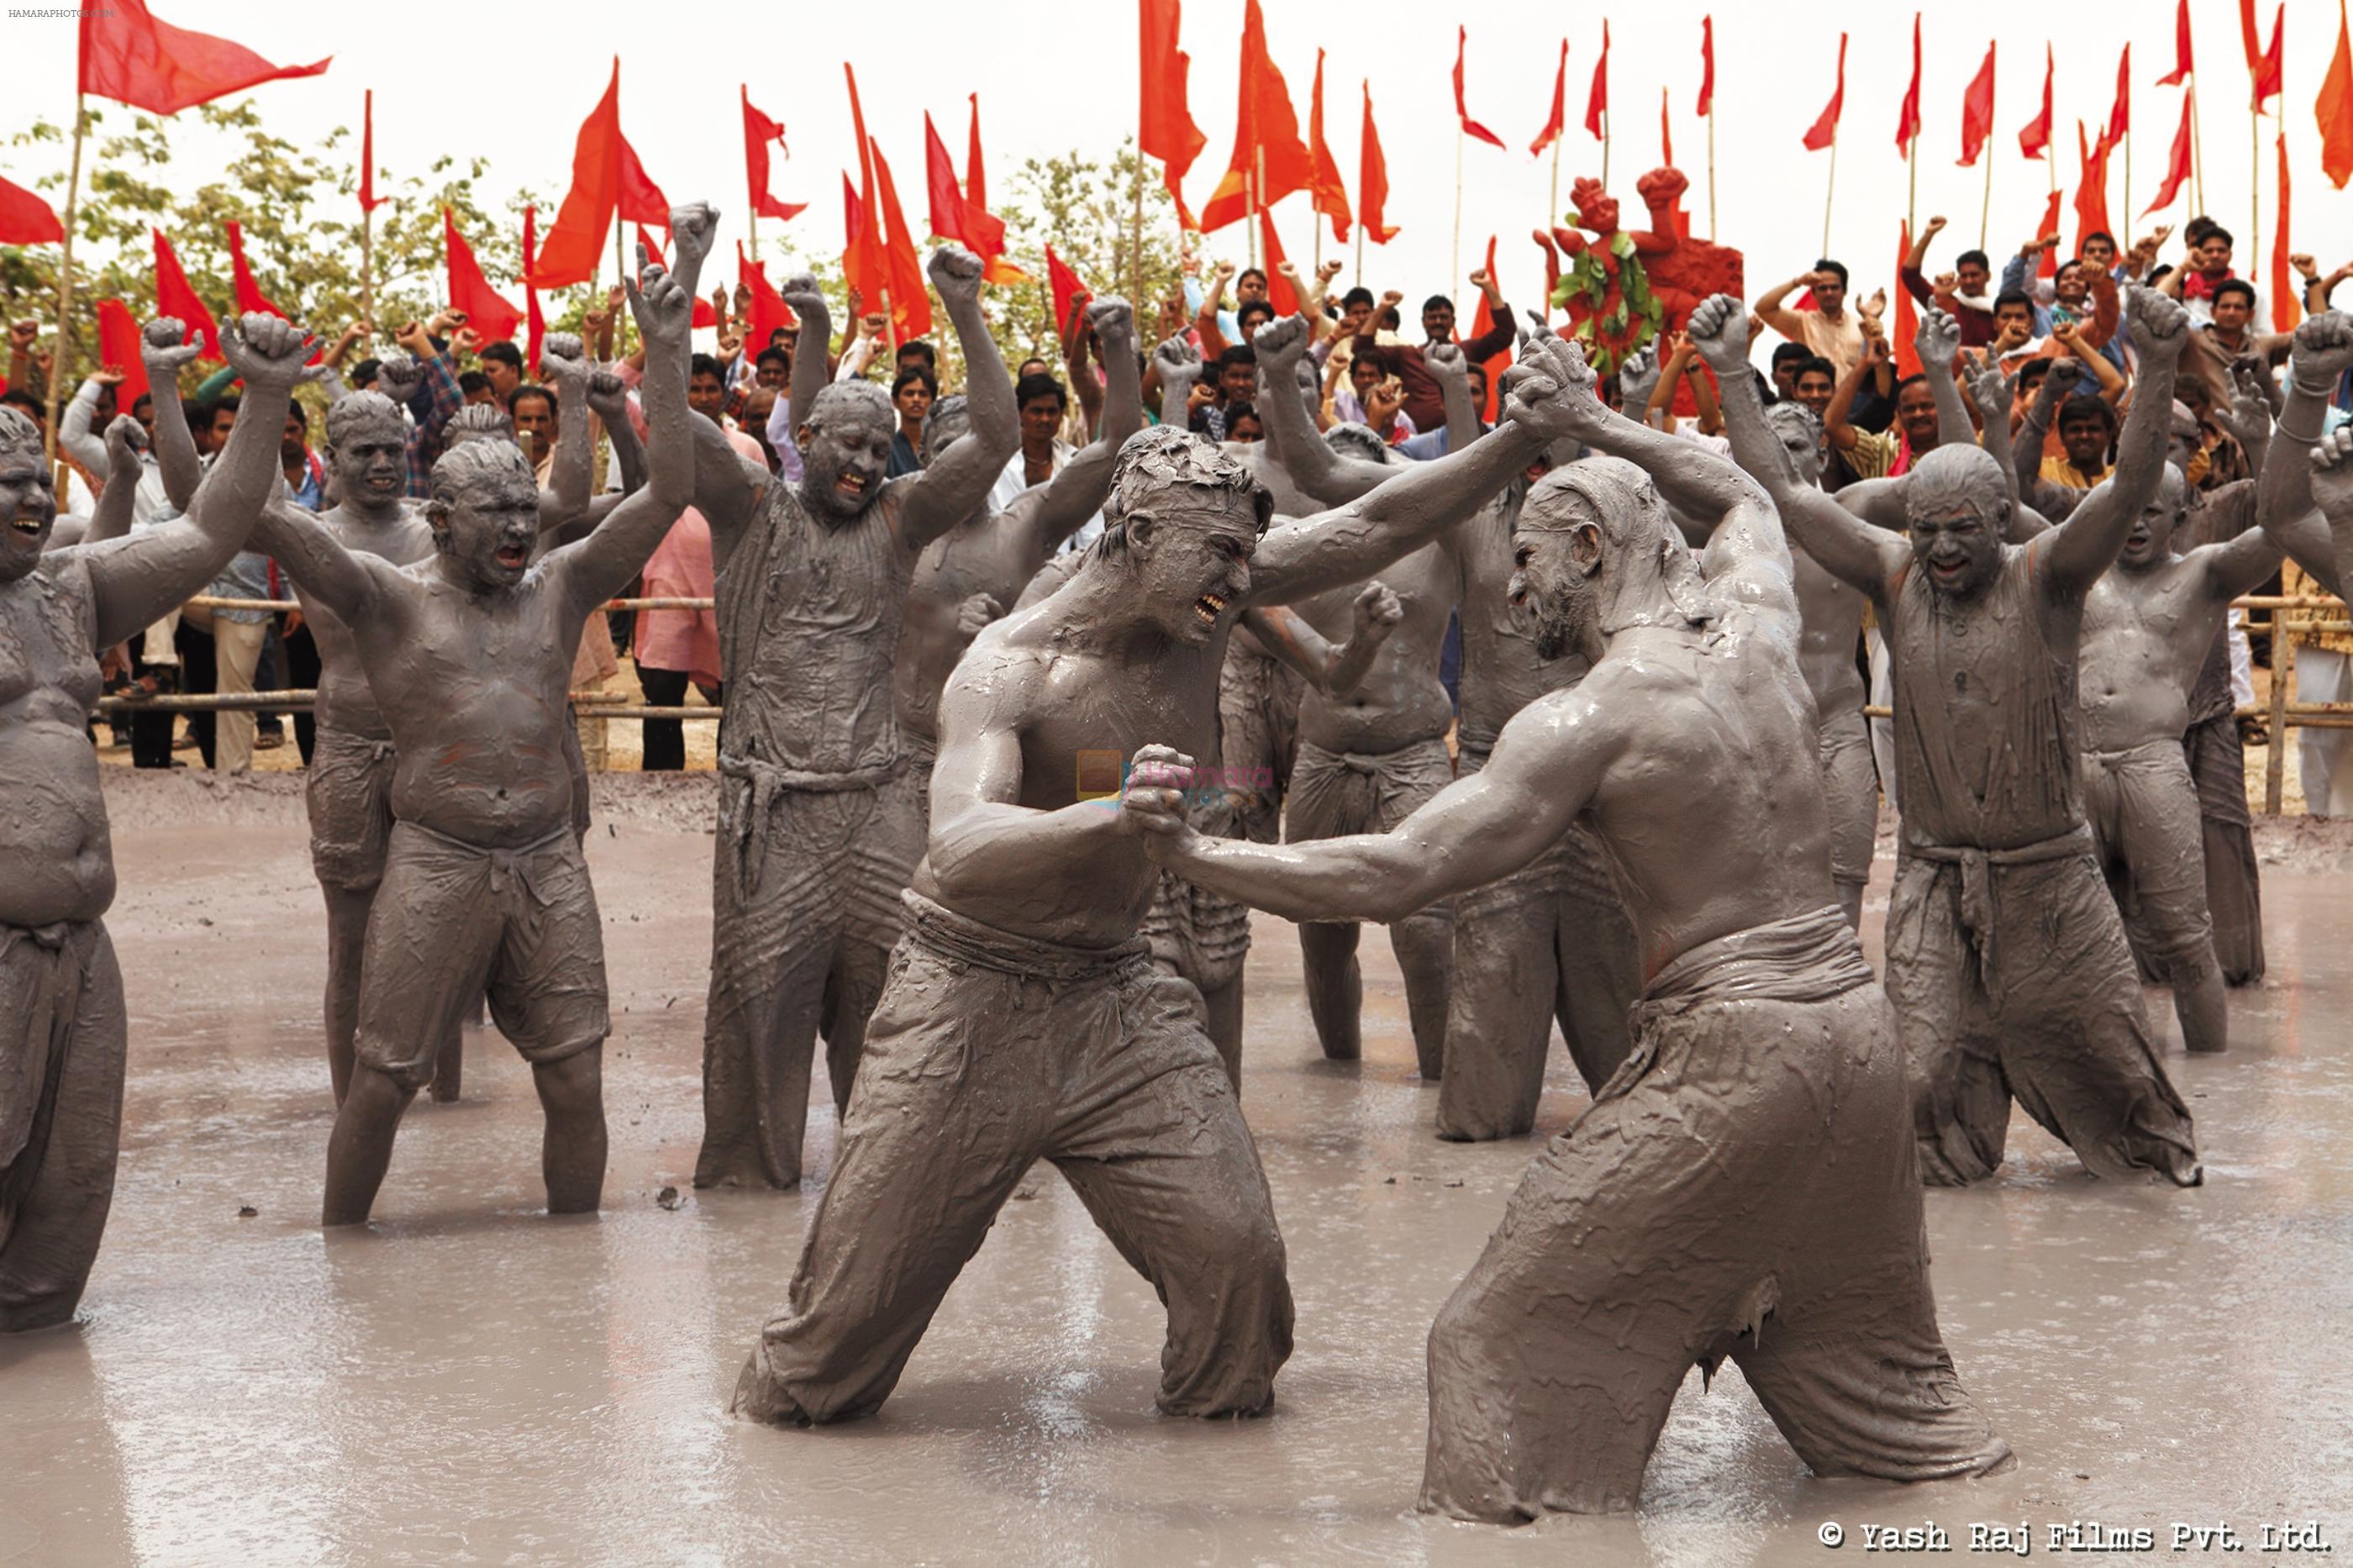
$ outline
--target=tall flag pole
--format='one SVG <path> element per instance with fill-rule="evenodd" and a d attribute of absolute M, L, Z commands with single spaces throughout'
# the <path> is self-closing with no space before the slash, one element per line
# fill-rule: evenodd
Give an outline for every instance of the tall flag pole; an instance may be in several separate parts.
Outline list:
<path fill-rule="evenodd" d="M 1715 56 L 1711 14 L 1703 17 L 1703 79 L 1695 112 L 1706 120 L 1708 173 L 1709 229 L 1711 242 L 1716 237 L 1715 131 L 1715 123 L 1713 102 L 1715 78 Z"/>
<path fill-rule="evenodd" d="M 1912 41 L 1912 75 L 1900 110 L 1896 141 L 1906 160 L 1909 192 L 1907 199 L 1907 226 L 1916 226 L 1917 142 L 1920 126 L 1920 105 L 1922 79 L 1921 14 L 1915 10 Z"/>
<path fill-rule="evenodd" d="M 1802 144 L 1809 151 L 1820 151 L 1827 146 L 1831 154 L 1826 189 L 1822 247 L 1820 254 L 1826 257 L 1830 254 L 1830 238 L 1834 195 L 1838 132 L 1843 103 L 1844 77 L 1848 36 L 1842 31 L 1840 41 L 1834 93 L 1814 124 L 1805 134 Z"/>
<path fill-rule="evenodd" d="M 2107 132 L 2108 138 L 2121 145 L 2124 153 L 2123 177 L 2124 210 L 2130 212 L 2131 167 L 2130 117 L 2130 45 L 2128 41 L 2124 45 L 2117 69 L 2116 94 Z"/>
<path fill-rule="evenodd" d="M 1984 194 L 1981 205 L 1979 247 L 1985 247 L 1989 228 L 1993 159 L 1988 152 L 1995 118 L 1995 89 L 1997 44 L 1991 41 L 1980 68 L 1965 91 L 1961 135 L 1963 154 L 1957 166 L 1967 167 L 1983 155 L 1985 165 Z"/>
<path fill-rule="evenodd" d="M 1561 212 L 1558 204 L 1558 179 L 1562 135 L 1565 126 L 1565 74 L 1569 43 L 1565 37 L 1561 41 L 1550 111 L 1546 123 L 1528 148 L 1532 156 L 1541 154 L 1548 145 L 1552 153 L 1549 194 L 1546 224 L 1547 228 L 1558 221 Z"/>
<path fill-rule="evenodd" d="M 1609 21 L 1604 17 L 1601 50 L 1590 87 L 1585 124 L 1588 133 L 1598 137 L 1602 145 L 1601 184 L 1606 188 L 1608 184 L 1610 146 L 1609 118 L 1608 77 L 1610 39 Z"/>
<path fill-rule="evenodd" d="M 362 294 L 363 316 L 373 325 L 375 321 L 373 273 L 372 212 L 379 203 L 374 189 L 375 163 L 373 146 L 373 92 L 370 89 L 364 94 L 364 131 L 358 198 L 363 216 L 362 250 L 363 254 Z"/>

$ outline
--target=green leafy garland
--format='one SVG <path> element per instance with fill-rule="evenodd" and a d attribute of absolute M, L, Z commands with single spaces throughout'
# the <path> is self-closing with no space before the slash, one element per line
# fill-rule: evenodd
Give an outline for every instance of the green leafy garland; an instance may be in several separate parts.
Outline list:
<path fill-rule="evenodd" d="M 1610 278 L 1589 245 L 1577 253 L 1560 276 L 1550 303 L 1567 310 L 1581 300 L 1589 313 L 1577 325 L 1576 335 L 1586 344 L 1588 360 L 1599 374 L 1613 374 L 1626 357 L 1652 342 L 1663 324 L 1663 310 L 1649 286 L 1631 236 L 1621 230 L 1609 237 L 1610 254 L 1618 259 L 1619 300 L 1609 305 Z M 1573 210 L 1566 216 L 1572 226 L 1582 226 L 1581 216 Z"/>

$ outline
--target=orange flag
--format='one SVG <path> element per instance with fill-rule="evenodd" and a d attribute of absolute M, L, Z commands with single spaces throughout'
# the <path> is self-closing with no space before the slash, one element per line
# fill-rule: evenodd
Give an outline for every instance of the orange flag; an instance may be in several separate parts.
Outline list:
<path fill-rule="evenodd" d="M 887 272 L 880 258 L 880 247 L 870 233 L 867 206 L 846 171 L 842 175 L 845 213 L 845 249 L 841 258 L 844 284 L 849 293 L 856 295 L 860 307 L 870 302 L 879 305 L 883 289 L 887 286 Z"/>
<path fill-rule="evenodd" d="M 1993 128 L 1995 72 L 1997 44 L 1989 42 L 1988 52 L 1979 69 L 1965 90 L 1962 115 L 1961 138 L 1962 155 L 1957 164 L 1961 167 L 1973 167 L 1990 137 Z"/>
<path fill-rule="evenodd" d="M 544 313 L 537 293 L 526 281 L 523 286 L 525 294 L 527 342 L 524 356 L 526 370 L 533 370 L 538 365 L 545 332 Z M 524 279 L 528 279 L 533 270 L 537 247 L 535 205 L 527 205 L 523 216 L 522 251 Z"/>
<path fill-rule="evenodd" d="M 1603 121 L 1608 110 L 1608 71 L 1610 39 L 1609 22 L 1605 16 L 1601 49 L 1589 89 L 1585 125 L 1589 133 L 1599 139 L 1603 133 Z"/>
<path fill-rule="evenodd" d="M 2265 101 L 2281 94 L 2284 88 L 2284 60 L 2282 44 L 2284 5 L 2284 0 L 2276 10 L 2270 45 L 2255 64 L 2253 75 L 2253 109 L 2260 113 Z"/>
<path fill-rule="evenodd" d="M 2130 111 L 2130 43 L 2126 42 L 2123 47 L 2117 69 L 2116 92 L 2105 138 L 2112 142 L 2120 142 L 2129 130 Z"/>
<path fill-rule="evenodd" d="M 2172 147 L 2168 169 L 2155 200 L 2144 210 L 2143 216 L 2163 210 L 2173 203 L 2191 174 L 2194 84 L 2183 90 L 2182 115 Z M 2103 140 L 2101 160 L 2104 168 L 2108 143 Z"/>
<path fill-rule="evenodd" d="M 984 261 L 984 281 L 1002 284 L 1027 280 L 1029 274 L 1006 259 L 1005 223 L 987 209 L 985 171 L 977 107 L 977 93 L 967 94 L 970 110 L 964 200 L 965 242 Z M 1183 216 L 1180 203 L 1180 221 L 1190 221 Z"/>
<path fill-rule="evenodd" d="M 1363 110 L 1360 138 L 1360 173 L 1358 193 L 1358 217 L 1367 237 L 1377 244 L 1385 244 L 1399 231 L 1398 227 L 1384 224 L 1384 210 L 1388 188 L 1385 160 L 1375 121 L 1368 79 L 1363 83 Z"/>
<path fill-rule="evenodd" d="M 2158 86 L 2179 85 L 2194 74 L 2194 68 L 2189 16 L 2189 0 L 2179 0 L 2176 21 L 2177 65 L 2172 72 L 2158 80 Z"/>
<path fill-rule="evenodd" d="M 200 359 L 219 361 L 218 329 L 213 314 L 190 286 L 172 245 L 160 229 L 152 229 L 156 262 L 156 298 L 158 316 L 180 319 L 188 329 L 182 342 L 201 339 Z"/>
<path fill-rule="evenodd" d="M 1279 316 L 1295 314 L 1301 306 L 1298 294 L 1282 269 L 1287 258 L 1282 247 L 1269 211 L 1262 207 L 1257 216 L 1261 233 L 1262 258 L 1269 285 L 1268 301 Z"/>
<path fill-rule="evenodd" d="M 2054 188 L 2049 194 L 2044 213 L 2036 231 L 2036 238 L 2054 238 L 2059 235 L 2062 193 Z M 2037 270 L 2038 278 L 2055 278 L 2058 264 L 2055 247 L 2042 249 Z"/>
<path fill-rule="evenodd" d="M 2284 131 L 2281 130 L 2276 138 L 2276 166 L 2278 187 L 2278 218 L 2271 258 L 2272 314 L 2274 331 L 2284 333 L 2294 332 L 2303 315 L 2292 268 L 2289 263 L 2291 193 L 2289 163 Z"/>
<path fill-rule="evenodd" d="M 1847 50 L 1847 35 L 1842 31 L 1840 40 L 1837 64 L 1836 83 L 1832 96 L 1814 123 L 1805 134 L 1802 144 L 1809 151 L 1820 151 L 1835 142 L 1840 120 L 1842 113 L 1844 85 L 1844 67 Z"/>
<path fill-rule="evenodd" d="M 1206 144 L 1207 138 L 1190 117 L 1187 98 L 1190 57 L 1178 47 L 1181 16 L 1181 0 L 1139 0 L 1140 69 L 1140 118 L 1137 142 L 1140 153 L 1164 162 L 1164 179 L 1184 227 L 1191 230 L 1198 226 L 1181 195 L 1180 182 Z M 975 194 L 968 198 L 977 205 L 982 199 Z"/>
<path fill-rule="evenodd" d="M 1712 113 L 1715 63 L 1711 15 L 1703 17 L 1703 78 L 1694 110 L 1695 115 L 1704 118 Z"/>
<path fill-rule="evenodd" d="M 1529 147 L 1531 156 L 1539 155 L 1557 140 L 1565 128 L 1565 79 L 1566 63 L 1568 57 L 1568 41 L 1564 37 L 1561 41 L 1550 111 L 1546 122 Z"/>
<path fill-rule="evenodd" d="M 2053 131 L 2053 110 L 2052 92 L 2054 63 L 2052 47 L 2046 44 L 2046 71 L 2038 117 L 2021 131 L 2019 140 L 2021 155 L 2029 159 L 2039 159 L 2046 156 Z"/>
<path fill-rule="evenodd" d="M 572 184 L 560 206 L 555 222 L 542 240 L 535 267 L 525 281 L 538 289 L 555 289 L 590 281 L 599 269 L 607 233 L 618 205 L 620 130 L 617 113 L 618 62 L 616 57 L 607 89 L 580 128 L 575 139 Z"/>
<path fill-rule="evenodd" d="M 2334 187 L 2342 190 L 2353 176 L 2353 36 L 2348 36 L 2345 0 L 2340 0 L 2340 29 L 2334 53 L 2315 107 L 2322 144 L 2322 166 Z"/>
<path fill-rule="evenodd" d="M 953 162 L 927 110 L 924 114 L 928 229 L 935 239 L 950 239 L 970 246 L 965 233 L 965 200 L 956 180 Z"/>
<path fill-rule="evenodd" d="M 371 89 L 364 94 L 364 127 L 357 200 L 364 212 L 372 212 L 380 203 L 374 187 L 375 163 L 373 149 L 373 92 Z"/>
<path fill-rule="evenodd" d="M 1909 289 L 1899 286 L 1894 292 L 1894 325 L 1890 334 L 1898 379 L 1920 374 L 1922 369 L 1915 341 L 1918 329 L 1917 307 Z M 1910 254 L 1911 236 L 1908 220 L 1899 221 L 1898 271 Z"/>
<path fill-rule="evenodd" d="M 2081 255 L 2086 236 L 2095 231 L 2113 233 L 2105 204 L 2105 183 L 2111 145 L 2103 138 L 2094 148 L 2088 141 L 2083 122 L 2078 121 L 2079 158 L 2082 165 L 2082 174 L 2073 205 L 2078 222 L 2077 254 Z"/>
<path fill-rule="evenodd" d="M 871 153 L 884 226 L 886 266 L 890 281 L 892 326 L 894 343 L 925 336 L 932 329 L 933 320 L 926 281 L 917 250 L 901 208 L 891 173 L 879 145 L 872 145 Z"/>
<path fill-rule="evenodd" d="M 238 313 L 259 313 L 284 318 L 284 313 L 260 291 L 245 255 L 240 225 L 234 219 L 224 223 L 232 266 L 234 296 Z"/>
<path fill-rule="evenodd" d="M 1504 144 L 1495 133 L 1469 116 L 1465 101 L 1464 80 L 1464 57 L 1468 29 L 1458 24 L 1458 51 L 1452 72 L 1452 85 L 1459 128 L 1466 135 L 1501 149 Z"/>
<path fill-rule="evenodd" d="M 1309 137 L 1313 169 L 1310 186 L 1314 212 L 1332 219 L 1335 240 L 1345 244 L 1348 237 L 1351 214 L 1337 163 L 1325 138 L 1324 124 L 1324 51 L 1319 47 L 1312 89 Z"/>
<path fill-rule="evenodd" d="M 152 16 L 143 0 L 109 0 L 79 9 L 79 90 L 164 116 L 270 80 L 320 75 L 329 68 L 329 58 L 307 66 L 278 67 L 232 40 L 175 27 Z"/>
<path fill-rule="evenodd" d="M 1247 0 L 1240 53 L 1235 147 L 1229 165 L 1201 214 L 1202 230 L 1211 233 L 1247 216 L 1253 204 L 1261 209 L 1310 184 L 1313 164 L 1307 149 L 1301 140 L 1285 80 L 1268 55 L 1260 0 Z"/>
<path fill-rule="evenodd" d="M 1916 11 L 1912 37 L 1912 72 L 1909 84 L 1900 107 L 1895 143 L 1899 151 L 1906 151 L 1916 139 L 1921 124 L 1920 103 L 1922 75 L 1921 14 Z"/>
<path fill-rule="evenodd" d="M 511 340 L 523 315 L 491 288 L 468 244 L 455 225 L 453 210 L 444 205 L 445 237 L 450 303 L 468 314 L 470 324 L 485 343 Z"/>
<path fill-rule="evenodd" d="M 20 245 L 58 243 L 63 239 L 63 229 L 56 212 L 37 194 L 0 177 L 0 244 Z"/>

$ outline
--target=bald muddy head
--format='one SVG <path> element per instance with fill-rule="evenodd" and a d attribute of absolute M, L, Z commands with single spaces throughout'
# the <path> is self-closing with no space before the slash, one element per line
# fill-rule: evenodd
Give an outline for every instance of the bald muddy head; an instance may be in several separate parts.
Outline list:
<path fill-rule="evenodd" d="M 37 426 L 13 409 L 0 407 L 0 582 L 14 582 L 33 571 L 51 533 L 57 511 L 53 481 Z"/>
<path fill-rule="evenodd" d="M 538 532 L 538 489 L 531 466 L 518 447 L 504 441 L 477 440 L 454 447 L 435 464 L 426 514 L 447 574 L 475 594 L 505 593 L 520 583 L 527 571 Z"/>
<path fill-rule="evenodd" d="M 1212 444 L 1166 426 L 1147 427 L 1122 445 L 1105 507 L 1106 530 L 1095 547 L 1099 559 L 1124 575 L 1124 605 L 1171 640 L 1195 646 L 1207 644 L 1250 590 L 1250 562 L 1271 516 L 1272 499 L 1245 466 Z"/>
<path fill-rule="evenodd" d="M 1790 468 L 1804 485 L 1820 486 L 1821 475 L 1821 422 L 1808 405 L 1792 400 L 1773 405 L 1767 412 L 1767 421 L 1788 460 Z"/>
<path fill-rule="evenodd" d="M 970 431 L 970 416 L 967 400 L 960 395 L 942 398 L 933 405 L 923 429 L 921 456 L 927 468 L 954 441 Z"/>
<path fill-rule="evenodd" d="M 1955 600 L 1971 600 L 1988 591 L 2000 573 L 2003 551 L 2003 537 L 2012 507 L 1998 460 L 1975 445 L 1946 445 L 1927 453 L 1913 467 L 1906 494 L 1907 517 L 1915 557 L 1934 592 Z"/>
<path fill-rule="evenodd" d="M 1324 434 L 1326 444 L 1340 454 L 1370 462 L 1385 464 L 1388 463 L 1388 448 L 1378 434 L 1364 424 L 1351 421 L 1339 421 L 1333 424 Z"/>
<path fill-rule="evenodd" d="M 331 405 L 327 417 L 327 464 L 345 501 L 369 510 L 396 506 L 406 498 L 407 479 L 406 426 L 398 408 L 388 398 L 373 392 L 359 392 Z"/>
<path fill-rule="evenodd" d="M 2150 499 L 2133 523 L 2118 562 L 2119 567 L 2133 572 L 2150 570 L 2171 558 L 2175 535 L 2188 510 L 2189 488 L 2179 469 L 2168 462 Z"/>
<path fill-rule="evenodd" d="M 871 382 L 853 381 L 828 384 L 813 400 L 795 437 L 803 458 L 804 479 L 799 492 L 805 508 L 819 520 L 844 523 L 862 514 L 877 495 L 886 475 L 897 417 L 888 393 Z"/>
<path fill-rule="evenodd" d="M 1594 662 L 1604 655 L 1609 636 L 1637 626 L 1692 626 L 1706 618 L 1699 571 L 1665 504 L 1643 469 L 1620 458 L 1595 456 L 1554 469 L 1530 489 L 1515 530 L 1511 601 L 1532 616 L 1539 657 L 1556 658 L 1573 651 Z"/>

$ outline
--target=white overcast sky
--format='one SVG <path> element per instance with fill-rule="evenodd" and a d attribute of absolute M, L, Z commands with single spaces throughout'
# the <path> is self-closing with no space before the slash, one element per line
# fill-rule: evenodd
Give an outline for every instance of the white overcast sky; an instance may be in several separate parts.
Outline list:
<path fill-rule="evenodd" d="M 501 0 L 404 0 L 380 6 L 249 0 L 150 0 L 165 20 L 236 37 L 281 63 L 336 57 L 328 75 L 256 89 L 272 128 L 300 142 L 358 121 L 363 89 L 375 89 L 378 164 L 398 174 L 444 154 L 488 153 L 492 202 L 522 184 L 558 190 L 567 181 L 573 133 L 622 55 L 622 122 L 650 174 L 674 200 L 705 196 L 723 207 L 729 237 L 741 233 L 744 201 L 737 84 L 787 127 L 791 155 L 771 176 L 777 195 L 812 205 L 791 226 L 793 243 L 815 254 L 841 248 L 839 172 L 856 163 L 840 60 L 856 65 L 867 113 L 917 226 L 923 222 L 922 110 L 929 107 L 961 160 L 966 92 L 979 90 L 994 195 L 1026 156 L 1110 148 L 1136 122 L 1137 57 L 1133 5 L 902 0 L 847 12 L 769 5 L 521 5 Z M 1471 143 L 1465 154 L 1461 268 L 1499 232 L 1501 283 L 1515 300 L 1535 293 L 1541 264 L 1526 231 L 1546 214 L 1549 164 L 1524 151 L 1546 115 L 1562 28 L 1570 41 L 1563 203 L 1574 174 L 1599 172 L 1600 148 L 1580 124 L 1605 6 L 1510 0 L 1469 6 L 1264 0 L 1269 43 L 1304 123 L 1316 47 L 1326 47 L 1327 133 L 1355 195 L 1361 79 L 1370 79 L 1388 159 L 1396 240 L 1368 252 L 1368 281 L 1418 297 L 1446 285 L 1452 243 L 1456 141 L 1449 81 L 1457 21 L 1469 25 L 1468 104 L 1513 150 Z M 1694 233 L 1707 233 L 1706 125 L 1694 116 L 1702 15 L 1716 17 L 1718 227 L 1746 255 L 1751 293 L 1810 264 L 1819 250 L 1829 157 L 1799 144 L 1831 89 L 1840 9 L 1743 0 L 1642 0 L 1611 15 L 1612 187 L 1635 215 L 1634 177 L 1658 162 L 1660 89 L 1669 89 L 1677 160 L 1694 179 Z M 2154 85 L 2172 67 L 2174 0 L 2109 0 L 2097 5 L 1981 0 L 1927 10 L 1917 212 L 1954 219 L 1931 268 L 1977 239 L 1983 171 L 1957 169 L 1959 100 L 1993 36 L 2000 38 L 1989 247 L 1998 260 L 2031 233 L 2049 184 L 2045 164 L 2021 158 L 2015 135 L 2039 104 L 2046 37 L 2056 47 L 2059 175 L 2073 202 L 2075 120 L 2105 120 L 2121 43 L 2134 47 L 2131 227 L 2156 192 L 2179 113 L 2179 90 Z M 1864 286 L 1891 279 L 1906 175 L 1893 136 L 1909 63 L 1910 7 L 1856 5 L 1843 11 L 1852 29 L 1831 246 Z M 2313 102 L 2334 47 L 2338 7 L 2323 0 L 2289 0 L 2283 108 L 2295 180 L 2295 248 L 2316 252 L 2324 270 L 2353 259 L 2353 195 L 2331 190 L 2320 170 Z M 2251 150 L 2245 68 L 2232 0 L 2192 0 L 2209 209 L 2239 237 L 2239 271 L 2247 273 Z M 1186 189 L 1198 208 L 1230 154 L 1242 0 L 1185 0 L 1193 114 L 1209 139 Z M 0 142 L 39 115 L 69 121 L 76 30 L 69 20 L 0 20 L 9 88 L 0 98 Z M 2263 285 L 2273 239 L 2275 114 L 2261 121 Z M 1304 195 L 1275 210 L 1287 253 L 1303 262 L 1313 248 Z M 191 132 L 178 163 L 192 182 L 215 174 L 227 152 Z M 65 161 L 0 145 L 0 172 L 25 184 Z M 1241 253 L 1240 226 L 1208 238 L 1211 255 Z M 2127 222 L 2120 157 L 2109 200 L 2119 228 Z M 2162 219 L 2179 224 L 2190 210 L 2187 195 Z"/>

